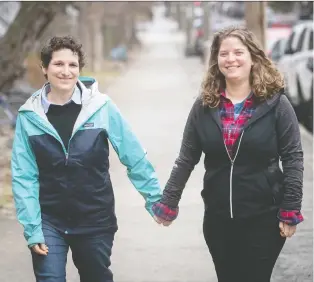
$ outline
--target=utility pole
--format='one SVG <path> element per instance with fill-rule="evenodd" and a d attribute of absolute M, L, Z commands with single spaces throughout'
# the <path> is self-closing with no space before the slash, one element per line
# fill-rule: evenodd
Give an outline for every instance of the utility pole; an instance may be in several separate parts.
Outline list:
<path fill-rule="evenodd" d="M 174 2 L 175 8 L 175 21 L 176 21 L 178 25 L 178 28 L 180 31 L 181 27 L 181 19 L 180 6 L 180 2 Z"/>
<path fill-rule="evenodd" d="M 184 31 L 185 30 L 186 20 L 186 15 L 185 11 L 186 7 L 186 2 L 182 1 L 180 1 L 179 3 L 180 8 L 179 10 L 180 14 L 179 21 L 179 25 L 180 31 Z"/>
<path fill-rule="evenodd" d="M 175 20 L 177 19 L 176 16 L 176 2 L 171 1 L 170 4 L 170 15 L 171 15 L 170 17 Z"/>
<path fill-rule="evenodd" d="M 181 2 L 181 21 L 182 19 L 181 25 L 182 31 L 185 32 L 187 28 L 187 24 L 188 24 L 187 22 L 188 18 L 187 20 L 187 15 L 186 11 L 188 2 Z"/>
<path fill-rule="evenodd" d="M 266 2 L 258 1 L 254 2 L 245 2 L 245 18 L 247 27 L 253 32 L 259 41 L 263 49 L 264 51 L 266 47 L 266 15 L 265 11 L 266 6 Z"/>

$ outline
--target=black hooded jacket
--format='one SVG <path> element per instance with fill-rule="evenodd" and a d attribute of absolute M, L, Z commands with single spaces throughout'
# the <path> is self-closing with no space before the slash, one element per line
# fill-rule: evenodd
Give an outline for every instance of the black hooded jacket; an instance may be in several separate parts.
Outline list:
<path fill-rule="evenodd" d="M 202 152 L 205 154 L 204 165 L 206 171 L 204 177 L 204 186 L 201 194 L 205 204 L 205 209 L 214 215 L 235 218 L 246 218 L 280 208 L 287 210 L 301 210 L 303 174 L 303 155 L 298 122 L 293 109 L 285 94 L 278 93 L 270 99 L 258 104 L 256 111 L 244 127 L 242 133 L 234 145 L 236 153 L 234 159 L 230 161 L 224 142 L 218 108 L 204 107 L 200 98 L 195 101 L 188 118 L 184 131 L 181 149 L 170 176 L 163 194 L 162 203 L 172 207 L 177 207 L 184 188 L 195 165 L 199 162 Z M 279 164 L 281 159 L 282 169 Z"/>

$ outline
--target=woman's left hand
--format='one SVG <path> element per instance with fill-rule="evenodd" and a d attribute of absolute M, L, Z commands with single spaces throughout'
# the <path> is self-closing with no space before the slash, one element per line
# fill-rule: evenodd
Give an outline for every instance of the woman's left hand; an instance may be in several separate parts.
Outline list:
<path fill-rule="evenodd" d="M 293 236 L 296 231 L 296 225 L 292 226 L 288 225 L 287 223 L 281 222 L 279 224 L 280 231 L 280 235 L 283 237 L 287 237 L 289 238 Z"/>

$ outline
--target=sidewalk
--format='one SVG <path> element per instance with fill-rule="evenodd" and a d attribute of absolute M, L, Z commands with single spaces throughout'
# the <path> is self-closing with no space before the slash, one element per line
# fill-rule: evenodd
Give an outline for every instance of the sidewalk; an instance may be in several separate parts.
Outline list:
<path fill-rule="evenodd" d="M 184 35 L 180 33 L 174 32 L 175 25 L 166 21 L 162 20 L 152 25 L 148 34 L 143 34 L 141 38 L 145 44 L 141 55 L 130 70 L 118 80 L 118 83 L 109 88 L 108 93 L 117 104 L 148 152 L 148 156 L 155 167 L 162 186 L 166 183 L 179 150 L 184 125 L 200 84 L 202 67 L 198 59 L 185 61 L 183 54 Z M 115 154 L 111 154 L 111 172 L 116 198 L 116 211 L 120 228 L 117 234 L 112 259 L 112 268 L 117 282 L 212 282 L 215 276 L 214 270 L 202 233 L 202 222 L 203 204 L 199 194 L 202 187 L 203 171 L 202 164 L 193 172 L 180 205 L 180 215 L 177 221 L 169 228 L 164 228 L 155 224 L 144 209 L 142 199 L 129 182 L 126 176 L 125 168 L 118 161 Z"/>
<path fill-rule="evenodd" d="M 195 97 L 198 93 L 203 73 L 203 67 L 198 58 L 184 59 L 183 51 L 184 35 L 174 31 L 176 25 L 163 19 L 159 19 L 156 14 L 156 21 L 150 28 L 149 32 L 141 34 L 144 45 L 143 51 L 129 69 L 108 88 L 106 92 L 115 102 L 148 152 L 148 157 L 155 166 L 162 188 L 168 179 L 174 162 L 179 152 L 183 129 L 190 109 Z M 145 210 L 142 198 L 132 186 L 126 175 L 126 168 L 121 165 L 113 149 L 111 149 L 111 174 L 116 200 L 116 213 L 118 218 L 119 230 L 115 239 L 112 258 L 112 269 L 116 282 L 216 282 L 214 268 L 202 234 L 203 205 L 200 194 L 202 187 L 204 169 L 202 160 L 193 172 L 189 180 L 180 203 L 180 216 L 168 229 L 157 225 Z M 312 140 L 309 135 L 302 132 L 306 166 L 305 173 L 303 210 L 306 220 L 299 228 L 295 236 L 288 241 L 276 267 L 273 282 L 312 282 L 312 198 Z M 0 282 L 34 282 L 30 257 L 22 235 L 22 230 L 15 220 L 0 218 L 0 252 L 3 258 L 0 262 Z M 67 282 L 79 282 L 78 276 L 69 253 Z"/>

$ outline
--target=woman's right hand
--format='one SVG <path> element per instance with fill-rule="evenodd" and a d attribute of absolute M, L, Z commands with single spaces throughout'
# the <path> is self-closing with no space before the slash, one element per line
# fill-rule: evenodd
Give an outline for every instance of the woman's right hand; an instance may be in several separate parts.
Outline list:
<path fill-rule="evenodd" d="M 49 250 L 49 249 L 45 244 L 39 243 L 41 244 L 37 244 L 31 247 L 32 251 L 33 251 L 37 254 L 39 255 L 43 255 L 46 256 L 48 254 Z"/>

